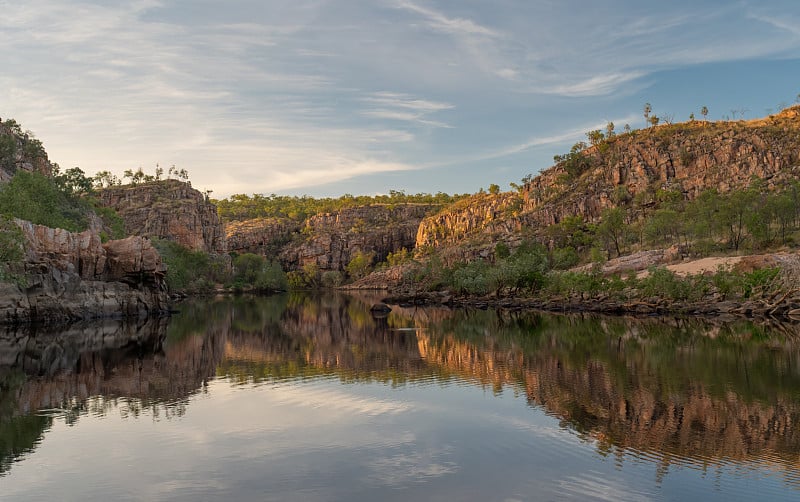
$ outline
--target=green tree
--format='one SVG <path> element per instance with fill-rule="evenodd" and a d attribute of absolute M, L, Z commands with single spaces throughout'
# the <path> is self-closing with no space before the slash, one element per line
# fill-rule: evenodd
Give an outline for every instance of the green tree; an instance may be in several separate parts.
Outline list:
<path fill-rule="evenodd" d="M 707 118 L 709 111 L 707 107 L 705 106 L 704 105 L 701 109 L 701 115 L 703 116 L 704 120 L 704 121 L 708 119 Z"/>
<path fill-rule="evenodd" d="M 16 171 L 16 164 L 17 142 L 14 136 L 4 134 L 0 134 L 0 168 L 8 172 L 13 173 Z"/>
<path fill-rule="evenodd" d="M 7 216 L 28 220 L 34 223 L 55 228 L 61 228 L 71 231 L 81 231 L 86 229 L 86 214 L 89 210 L 88 204 L 75 197 L 52 179 L 40 174 L 27 171 L 20 171 L 5 185 L 0 186 L 0 214 Z"/>
<path fill-rule="evenodd" d="M 357 280 L 364 277 L 370 273 L 372 269 L 372 265 L 375 257 L 375 252 L 367 252 L 357 251 L 346 267 L 347 274 L 354 280 Z"/>
<path fill-rule="evenodd" d="M 616 253 L 620 257 L 628 234 L 628 229 L 625 220 L 625 212 L 621 207 L 605 209 L 601 215 L 601 222 L 598 227 L 598 234 L 605 240 L 607 248 L 613 248 Z"/>
<path fill-rule="evenodd" d="M 490 184 L 488 190 L 489 193 L 495 195 L 500 193 L 500 189 L 499 185 L 495 184 Z"/>

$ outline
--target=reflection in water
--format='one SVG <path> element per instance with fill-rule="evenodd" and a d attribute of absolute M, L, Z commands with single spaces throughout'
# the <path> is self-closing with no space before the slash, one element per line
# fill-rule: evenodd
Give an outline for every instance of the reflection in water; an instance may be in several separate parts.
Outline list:
<path fill-rule="evenodd" d="M 134 417 L 143 412 L 168 419 L 185 414 L 193 395 L 203 392 L 210 379 L 223 378 L 240 385 L 271 384 L 331 376 L 343 382 L 382 382 L 396 388 L 412 384 L 470 382 L 499 395 L 508 389 L 527 398 L 530 405 L 558 419 L 561 426 L 593 445 L 600 457 L 612 457 L 619 466 L 627 461 L 656 463 L 658 481 L 676 465 L 704 470 L 722 465 L 760 466 L 780 472 L 787 484 L 800 489 L 800 435 L 793 426 L 800 421 L 800 371 L 798 326 L 713 323 L 676 319 L 636 319 L 437 309 L 396 309 L 387 318 L 373 319 L 368 309 L 372 299 L 338 295 L 285 295 L 268 298 L 209 299 L 185 303 L 182 313 L 171 320 L 152 320 L 137 325 L 110 323 L 74 327 L 58 333 L 3 332 L 0 336 L 0 474 L 9 470 L 12 460 L 34 450 L 57 418 L 73 424 L 83 414 L 102 415 L 113 409 Z M 453 464 L 434 462 L 438 473 L 456 472 Z M 413 456 L 403 455 L 392 461 L 414 463 Z"/>

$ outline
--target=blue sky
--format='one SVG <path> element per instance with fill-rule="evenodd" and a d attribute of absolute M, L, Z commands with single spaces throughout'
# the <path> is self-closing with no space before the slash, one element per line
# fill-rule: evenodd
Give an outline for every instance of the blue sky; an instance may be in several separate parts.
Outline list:
<path fill-rule="evenodd" d="M 13 117 L 43 140 L 52 160 L 65 167 L 79 166 L 88 173 L 174 165 L 188 170 L 195 187 L 213 189 L 215 198 L 237 193 L 276 193 L 322 195 L 387 193 L 390 188 L 412 192 L 473 192 L 494 182 L 504 187 L 551 165 L 553 155 L 565 152 L 588 131 L 612 121 L 618 126 L 643 127 L 642 106 L 649 101 L 655 114 L 683 121 L 705 104 L 714 120 L 744 109 L 750 119 L 792 103 L 800 92 L 800 4 L 795 0 L 693 1 L 443 0 L 142 0 L 138 1 L 0 0 L 0 118 Z"/>

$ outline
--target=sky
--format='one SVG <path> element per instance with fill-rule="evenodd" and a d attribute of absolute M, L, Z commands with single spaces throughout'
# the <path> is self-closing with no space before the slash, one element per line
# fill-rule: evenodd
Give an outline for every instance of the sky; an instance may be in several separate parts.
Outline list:
<path fill-rule="evenodd" d="M 793 103 L 800 93 L 800 3 L 795 0 L 611 0 L 600 2 L 569 0 L 93 0 L 0 0 L 0 118 L 13 118 L 42 141 L 52 160 L 64 168 L 78 166 L 90 175 L 105 169 L 117 174 L 140 167 L 151 174 L 157 165 L 188 170 L 194 187 L 211 190 L 216 199 L 238 193 L 331 195 L 385 193 L 389 191 L 471 193 L 495 183 L 503 187 L 550 166 L 554 155 L 564 153 L 588 131 L 607 125 L 644 127 L 643 105 L 650 102 L 654 114 L 681 122 L 707 105 L 710 119 L 761 117 Z"/>

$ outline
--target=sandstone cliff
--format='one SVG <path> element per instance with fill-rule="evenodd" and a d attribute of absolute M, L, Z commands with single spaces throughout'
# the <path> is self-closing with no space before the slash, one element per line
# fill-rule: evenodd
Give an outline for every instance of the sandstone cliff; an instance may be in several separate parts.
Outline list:
<path fill-rule="evenodd" d="M 225 231 L 228 251 L 239 253 L 251 253 L 263 255 L 272 258 L 278 255 L 281 251 L 303 227 L 304 223 L 286 218 L 258 218 L 242 221 L 230 221 L 225 224 Z"/>
<path fill-rule="evenodd" d="M 423 220 L 415 245 L 440 247 L 472 243 L 485 246 L 498 240 L 511 241 L 518 239 L 520 230 L 529 229 L 534 233 L 571 215 L 580 215 L 587 221 L 597 221 L 603 210 L 637 199 L 639 206 L 631 209 L 644 210 L 653 201 L 658 190 L 673 190 L 682 193 L 685 199 L 691 200 L 704 190 L 713 188 L 723 192 L 747 187 L 754 178 L 763 180 L 767 188 L 780 187 L 800 177 L 800 107 L 793 107 L 766 119 L 732 122 L 694 122 L 659 126 L 616 136 L 583 151 L 588 168 L 579 174 L 570 175 L 563 164 L 554 165 L 526 183 L 519 194 L 476 195 L 459 203 L 437 215 Z"/>
<path fill-rule="evenodd" d="M 137 185 L 115 186 L 99 191 L 98 197 L 102 205 L 115 209 L 124 221 L 126 234 L 148 237 L 156 237 L 172 240 L 192 250 L 216 254 L 224 254 L 227 250 L 224 232 L 215 207 L 203 194 L 186 183 L 178 180 L 164 180 Z"/>
<path fill-rule="evenodd" d="M 343 270 L 350 261 L 358 252 L 375 254 L 375 261 L 383 261 L 389 253 L 398 251 L 403 248 L 413 249 L 420 222 L 435 206 L 424 204 L 412 204 L 375 205 L 344 209 L 335 213 L 326 213 L 313 216 L 307 220 L 300 234 L 284 248 L 279 257 L 286 270 L 298 269 L 307 264 L 315 264 L 322 270 Z"/>
<path fill-rule="evenodd" d="M 16 220 L 24 235 L 26 254 L 22 267 L 22 280 L 16 282 L 0 282 L 0 323 L 24 323 L 28 322 L 49 323 L 103 317 L 126 316 L 140 316 L 165 311 L 167 307 L 164 279 L 165 268 L 158 253 L 145 238 L 135 237 L 102 243 L 98 234 L 90 230 L 78 233 L 36 225 L 20 220 Z"/>

